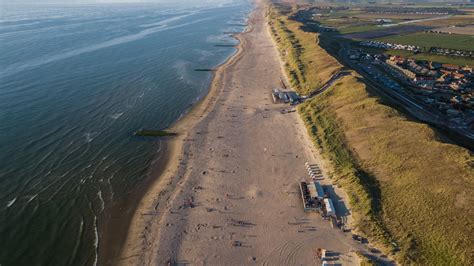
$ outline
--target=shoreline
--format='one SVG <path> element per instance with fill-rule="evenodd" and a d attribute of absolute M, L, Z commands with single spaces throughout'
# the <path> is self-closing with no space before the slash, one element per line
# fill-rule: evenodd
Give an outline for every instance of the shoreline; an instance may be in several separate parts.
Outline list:
<path fill-rule="evenodd" d="M 314 263 L 314 243 L 340 254 L 338 259 L 348 265 L 357 265 L 359 260 L 354 251 L 365 251 L 366 247 L 354 242 L 349 235 L 334 229 L 328 222 L 313 214 L 306 213 L 299 207 L 301 203 L 297 185 L 307 173 L 304 162 L 319 163 L 322 171 L 327 175 L 331 168 L 321 156 L 314 145 L 300 115 L 296 113 L 284 115 L 280 113 L 282 105 L 276 105 L 270 101 L 269 89 L 280 85 L 283 73 L 282 62 L 268 28 L 265 12 L 267 7 L 265 1 L 256 1 L 255 7 L 249 17 L 248 30 L 234 37 L 239 40 L 238 51 L 226 62 L 217 68 L 208 95 L 183 118 L 170 128 L 180 135 L 170 141 L 169 161 L 163 173 L 151 186 L 137 208 L 129 228 L 127 239 L 116 265 L 173 263 L 196 264 L 245 264 L 252 262 L 277 265 L 302 263 L 307 264 Z M 321 183 L 328 186 L 329 193 L 335 196 L 336 204 L 342 215 L 350 214 L 344 193 L 327 178 Z"/>
<path fill-rule="evenodd" d="M 269 33 L 265 14 L 266 6 L 263 1 L 257 1 L 257 7 L 251 18 L 253 31 L 244 36 L 241 45 L 246 49 L 240 60 L 221 68 L 214 84 L 221 85 L 218 104 L 212 105 L 209 115 L 198 121 L 194 129 L 189 131 L 189 139 L 183 147 L 184 159 L 187 163 L 176 172 L 178 183 L 163 203 L 161 216 L 148 225 L 144 224 L 142 250 L 128 253 L 127 264 L 149 264 L 172 263 L 226 265 L 238 263 L 259 262 L 264 264 L 294 264 L 298 261 L 304 264 L 314 263 L 312 244 L 319 242 L 328 248 L 342 254 L 340 259 L 350 263 L 357 261 L 353 252 L 363 248 L 352 243 L 350 237 L 334 229 L 322 219 L 309 219 L 299 207 L 300 199 L 296 184 L 305 174 L 304 161 L 321 162 L 298 113 L 281 116 L 280 111 L 283 106 L 273 104 L 269 99 L 269 89 L 281 83 L 282 63 Z M 235 225 L 239 221 L 248 227 Z M 238 247 L 253 247 L 246 250 Z M 301 232 L 307 232 L 302 239 Z"/>
<path fill-rule="evenodd" d="M 169 144 L 166 136 L 159 142 L 160 148 L 158 149 L 157 156 L 153 157 L 151 171 L 148 178 L 145 179 L 143 183 L 134 188 L 132 192 L 126 197 L 119 199 L 106 209 L 106 211 L 100 216 L 98 225 L 99 233 L 99 244 L 96 248 L 98 252 L 97 265 L 114 265 L 117 259 L 116 258 L 120 253 L 127 237 L 123 234 L 117 234 L 114 232 L 122 232 L 127 231 L 129 227 L 142 198 L 141 195 L 147 191 L 147 187 L 154 182 L 155 177 L 159 177 L 163 172 L 170 159 L 169 154 Z"/>
<path fill-rule="evenodd" d="M 158 218 L 162 215 L 160 201 L 176 188 L 178 181 L 181 177 L 179 173 L 181 169 L 185 168 L 187 160 L 182 158 L 186 156 L 186 146 L 187 138 L 190 132 L 209 112 L 209 111 L 215 104 L 219 95 L 219 85 L 223 78 L 223 73 L 224 69 L 238 61 L 241 57 L 244 51 L 243 47 L 245 41 L 241 36 L 251 31 L 251 26 L 249 23 L 243 32 L 230 35 L 239 42 L 235 47 L 237 50 L 222 63 L 215 67 L 212 73 L 212 80 L 207 94 L 177 120 L 168 130 L 177 133 L 177 136 L 167 138 L 163 141 L 166 148 L 162 155 L 166 158 L 160 166 L 162 167 L 153 166 L 152 172 L 156 172 L 155 174 L 151 174 L 150 181 L 146 182 L 150 187 L 146 188 L 137 205 L 133 210 L 134 214 L 130 217 L 127 228 L 127 233 L 119 248 L 118 257 L 111 258 L 99 256 L 99 261 L 103 262 L 108 265 L 122 264 L 126 264 L 126 260 L 140 255 L 142 243 L 147 242 L 142 236 L 142 233 L 147 230 L 149 223 Z M 255 10 L 255 5 L 247 18 L 249 22 Z"/>

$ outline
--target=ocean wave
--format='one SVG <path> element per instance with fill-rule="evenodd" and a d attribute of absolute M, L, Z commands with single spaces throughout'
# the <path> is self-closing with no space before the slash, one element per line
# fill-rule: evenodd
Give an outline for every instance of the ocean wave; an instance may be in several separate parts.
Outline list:
<path fill-rule="evenodd" d="M 75 241 L 75 243 L 71 256 L 71 258 L 75 258 L 76 257 L 78 253 L 79 247 L 80 246 L 82 241 L 81 240 L 83 236 L 84 228 L 84 220 L 82 216 L 80 218 L 80 222 L 77 235 L 76 237 L 77 241 Z M 71 262 L 70 264 L 72 264 Z"/>
<path fill-rule="evenodd" d="M 38 195 L 39 194 L 34 194 L 36 195 L 31 195 L 27 196 L 28 198 L 27 202 L 25 203 L 27 204 L 34 200 Z"/>
<path fill-rule="evenodd" d="M 189 68 L 190 62 L 181 60 L 177 60 L 173 66 L 173 68 L 177 70 L 176 71 L 179 77 L 179 79 L 184 81 L 187 83 L 191 83 L 192 81 L 192 80 L 189 76 L 188 71 L 189 73 Z"/>
<path fill-rule="evenodd" d="M 99 240 L 98 227 L 97 216 L 94 215 L 94 237 L 95 237 L 94 241 L 95 257 L 93 265 L 96 266 L 97 266 L 98 262 L 98 258 Z"/>
<path fill-rule="evenodd" d="M 124 113 L 122 112 L 118 113 L 116 113 L 112 115 L 108 116 L 114 120 L 116 120 L 121 117 Z"/>
<path fill-rule="evenodd" d="M 31 29 L 21 29 L 12 31 L 0 32 L 0 39 L 4 39 L 11 38 L 20 34 L 33 36 L 34 35 L 44 34 L 53 30 L 61 29 L 63 31 L 62 36 L 66 36 L 71 34 L 69 33 L 63 33 L 66 32 L 70 32 L 72 28 L 83 27 L 88 24 L 93 24 L 103 22 L 107 22 L 109 23 L 115 21 L 111 19 L 105 19 L 103 20 L 80 21 L 76 23 L 71 23 L 64 25 L 42 26 L 37 28 Z M 54 23 L 54 20 L 49 21 Z M 40 24 L 48 21 L 38 23 Z"/>
<path fill-rule="evenodd" d="M 229 41 L 228 35 L 224 34 L 221 34 L 217 35 L 210 35 L 206 38 L 206 42 L 216 44 L 223 44 L 223 42 Z"/>
<path fill-rule="evenodd" d="M 11 200 L 6 204 L 6 208 L 10 208 L 16 201 L 17 199 L 15 196 L 15 198 Z"/>
<path fill-rule="evenodd" d="M 103 197 L 102 198 L 102 193 L 99 187 L 97 194 L 100 204 L 100 211 L 98 212 L 102 212 L 103 211 L 105 207 L 105 203 Z"/>
<path fill-rule="evenodd" d="M 108 170 L 110 167 L 114 165 L 114 162 L 111 163 L 106 165 L 102 167 L 102 171 L 104 172 Z"/>
<path fill-rule="evenodd" d="M 113 187 L 110 181 L 111 181 L 112 177 L 110 177 L 106 179 L 106 183 L 110 192 L 110 194 L 109 199 L 113 199 L 115 194 L 114 193 Z"/>
<path fill-rule="evenodd" d="M 21 72 L 26 70 L 31 69 L 47 64 L 83 54 L 93 52 L 102 49 L 142 39 L 148 36 L 162 31 L 174 29 L 186 26 L 200 22 L 212 19 L 212 17 L 206 17 L 208 18 L 199 19 L 186 23 L 176 25 L 172 26 L 168 26 L 164 25 L 152 28 L 149 28 L 136 33 L 115 38 L 101 43 L 95 44 L 72 50 L 59 54 L 40 57 L 27 62 L 21 62 L 7 67 L 0 73 L 0 77 L 7 77 Z"/>
<path fill-rule="evenodd" d="M 19 28 L 27 26 L 37 25 L 41 23 L 38 21 L 34 21 L 36 22 L 21 23 L 12 25 L 4 26 L 5 25 L 0 26 L 0 30 L 5 30 Z"/>
<path fill-rule="evenodd" d="M 94 139 L 98 134 L 98 132 L 88 132 L 84 134 L 86 143 L 89 143 L 93 141 Z"/>
<path fill-rule="evenodd" d="M 210 57 L 214 55 L 214 52 L 208 50 L 198 49 L 194 49 L 195 52 L 200 56 L 198 60 L 199 61 L 203 61 Z"/>
<path fill-rule="evenodd" d="M 180 20 L 181 19 L 197 14 L 200 11 L 193 11 L 185 14 L 176 16 L 168 19 L 165 19 L 161 21 L 147 24 L 142 24 L 138 26 L 144 28 L 159 26 L 166 26 L 168 23 Z"/>

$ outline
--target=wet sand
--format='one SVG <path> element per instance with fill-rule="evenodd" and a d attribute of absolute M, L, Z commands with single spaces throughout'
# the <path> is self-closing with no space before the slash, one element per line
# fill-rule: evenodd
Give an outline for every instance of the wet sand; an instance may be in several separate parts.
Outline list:
<path fill-rule="evenodd" d="M 312 145 L 302 121 L 297 113 L 281 114 L 280 110 L 290 106 L 272 103 L 271 88 L 280 87 L 280 79 L 283 75 L 279 58 L 266 24 L 264 1 L 258 0 L 256 9 L 250 17 L 248 32 L 236 36 L 240 41 L 237 54 L 217 70 L 209 95 L 171 130 L 180 134 L 169 142 L 168 147 L 170 157 L 163 174 L 150 187 L 142 199 L 132 220 L 127 238 L 119 261 L 124 265 L 162 265 L 170 262 L 197 264 L 228 265 L 257 264 L 272 265 L 315 264 L 315 250 L 319 247 L 330 250 L 338 258 L 337 262 L 346 265 L 357 264 L 357 258 L 352 251 L 364 249 L 350 239 L 349 235 L 333 228 L 316 213 L 303 213 L 298 182 L 307 177 L 305 166 L 306 161 L 320 164 L 324 173 L 327 168 Z M 343 202 L 343 192 L 336 188 L 332 196 L 342 195 L 336 207 L 344 215 L 349 214 Z M 325 179 L 322 184 L 330 185 L 329 180 Z"/>

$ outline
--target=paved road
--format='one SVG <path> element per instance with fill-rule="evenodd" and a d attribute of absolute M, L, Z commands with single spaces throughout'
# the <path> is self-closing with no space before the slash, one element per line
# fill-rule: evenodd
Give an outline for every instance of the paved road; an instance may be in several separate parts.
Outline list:
<path fill-rule="evenodd" d="M 407 21 L 396 23 L 390 24 L 386 24 L 380 26 L 384 27 L 391 27 L 400 25 L 411 24 L 428 21 L 438 20 L 445 19 L 452 17 L 454 15 L 446 15 L 448 16 L 438 17 L 430 18 L 414 20 Z"/>
<path fill-rule="evenodd" d="M 330 88 L 333 83 L 338 80 L 345 76 L 350 74 L 350 72 L 346 71 L 340 71 L 332 76 L 324 85 L 319 88 L 317 88 L 311 92 L 306 96 L 306 99 L 309 99 L 318 95 L 324 92 L 329 88 Z"/>

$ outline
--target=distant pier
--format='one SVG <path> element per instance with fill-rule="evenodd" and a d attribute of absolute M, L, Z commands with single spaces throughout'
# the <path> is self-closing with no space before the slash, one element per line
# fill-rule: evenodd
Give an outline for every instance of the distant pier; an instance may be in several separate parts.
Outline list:
<path fill-rule="evenodd" d="M 194 69 L 194 71 L 203 72 L 210 72 L 215 71 L 215 69 L 207 68 L 196 68 L 198 69 Z"/>

